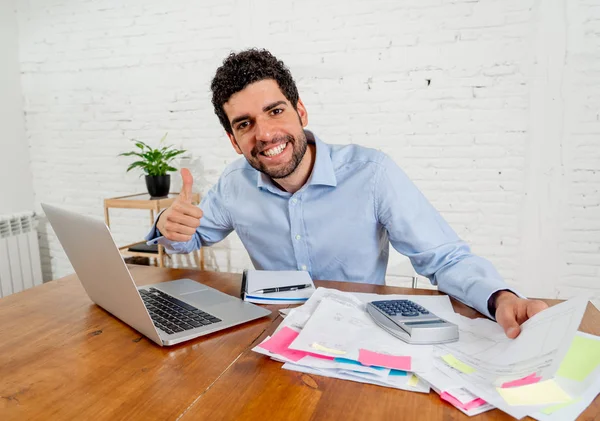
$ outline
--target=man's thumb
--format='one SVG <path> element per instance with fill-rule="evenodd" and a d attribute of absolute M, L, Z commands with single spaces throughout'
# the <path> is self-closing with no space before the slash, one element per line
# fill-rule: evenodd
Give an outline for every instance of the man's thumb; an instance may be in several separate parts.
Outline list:
<path fill-rule="evenodd" d="M 507 337 L 511 339 L 513 339 L 517 337 L 520 333 L 520 327 L 516 321 L 514 322 L 516 323 L 511 323 L 507 326 L 505 328 L 505 332 Z"/>
<path fill-rule="evenodd" d="M 192 204 L 192 194 L 193 178 L 191 172 L 186 168 L 181 168 L 181 175 L 183 183 L 181 191 L 179 196 L 184 202 Z"/>

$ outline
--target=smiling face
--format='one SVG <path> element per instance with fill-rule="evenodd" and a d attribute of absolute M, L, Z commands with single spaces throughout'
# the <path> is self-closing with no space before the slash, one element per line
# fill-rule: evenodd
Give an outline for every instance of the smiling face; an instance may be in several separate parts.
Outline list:
<path fill-rule="evenodd" d="M 303 129 L 307 124 L 307 112 L 301 100 L 299 100 L 296 109 L 286 98 L 281 91 L 276 81 L 272 79 L 265 79 L 248 85 L 242 90 L 232 95 L 227 102 L 223 104 L 223 108 L 231 125 L 232 133 L 227 134 L 234 148 L 239 154 L 243 154 L 251 166 L 274 179 L 282 179 L 292 175 L 298 167 L 305 155 L 307 148 L 307 140 Z"/>

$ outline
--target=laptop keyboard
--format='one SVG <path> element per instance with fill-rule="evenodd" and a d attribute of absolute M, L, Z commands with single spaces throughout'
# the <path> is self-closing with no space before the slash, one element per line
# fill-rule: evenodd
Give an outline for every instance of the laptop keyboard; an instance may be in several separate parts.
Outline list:
<path fill-rule="evenodd" d="M 154 288 L 150 288 L 148 291 L 144 290 L 139 291 L 146 307 L 156 327 L 169 334 L 177 333 L 220 322 L 221 320 L 211 315 L 176 298 Z"/>

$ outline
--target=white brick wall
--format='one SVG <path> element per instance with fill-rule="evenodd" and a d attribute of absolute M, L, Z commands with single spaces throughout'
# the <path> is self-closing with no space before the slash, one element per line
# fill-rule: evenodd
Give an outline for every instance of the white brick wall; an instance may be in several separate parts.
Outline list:
<path fill-rule="evenodd" d="M 27 136 L 31 146 L 36 202 L 50 201 L 102 217 L 102 198 L 144 190 L 143 178 L 123 173 L 128 161 L 115 155 L 130 148 L 127 140 L 134 137 L 152 143 L 168 130 L 170 141 L 202 158 L 208 184 L 215 182 L 226 164 L 237 158 L 211 109 L 209 84 L 216 68 L 229 51 L 257 45 L 271 50 L 290 66 L 309 112 L 310 128 L 329 143 L 358 143 L 387 151 L 408 173 L 463 238 L 472 244 L 474 251 L 491 259 L 510 283 L 527 293 L 539 296 L 568 296 L 584 288 L 600 297 L 600 149 L 597 144 L 600 133 L 600 8 L 596 0 L 517 0 L 287 1 L 214 0 L 210 1 L 23 0 L 19 2 L 20 53 Z M 234 236 L 211 251 L 211 267 L 237 272 L 250 263 L 238 240 Z M 53 234 L 43 237 L 45 278 L 56 278 L 72 271 Z M 117 239 L 124 242 L 145 232 L 146 214 L 124 211 L 113 218 Z M 401 259 L 392 258 L 389 277 L 400 274 Z"/>
<path fill-rule="evenodd" d="M 30 166 L 30 157 L 26 138 L 20 77 L 18 51 L 18 32 L 16 6 L 16 0 L 2 0 L 0 4 L 0 55 L 1 59 L 0 72 L 0 127 L 2 131 L 0 138 L 0 215 L 33 210 L 34 196 Z"/>

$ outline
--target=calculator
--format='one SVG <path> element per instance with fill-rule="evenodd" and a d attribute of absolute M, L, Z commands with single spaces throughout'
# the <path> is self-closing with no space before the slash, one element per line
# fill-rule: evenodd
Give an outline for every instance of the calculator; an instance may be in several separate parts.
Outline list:
<path fill-rule="evenodd" d="M 437 316 L 418 304 L 410 300 L 383 300 L 369 302 L 366 307 L 366 311 L 379 326 L 394 336 L 410 344 L 437 344 L 457 341 L 459 337 L 458 326 Z"/>

